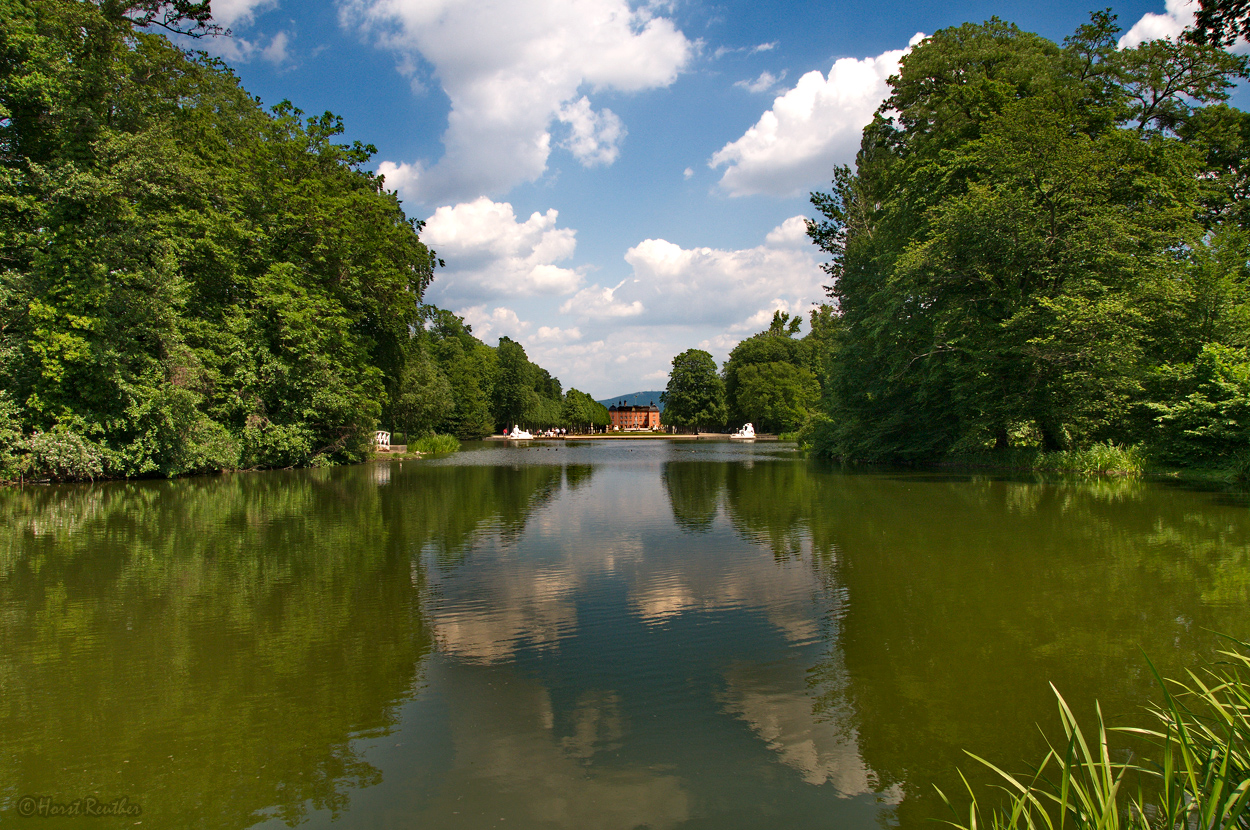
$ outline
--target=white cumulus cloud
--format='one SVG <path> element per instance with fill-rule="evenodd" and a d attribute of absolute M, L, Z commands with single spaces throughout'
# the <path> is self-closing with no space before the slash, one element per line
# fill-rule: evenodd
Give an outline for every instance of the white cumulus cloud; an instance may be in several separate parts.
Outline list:
<path fill-rule="evenodd" d="M 779 82 L 784 79 L 786 72 L 783 70 L 780 76 L 774 76 L 770 71 L 764 71 L 755 79 L 750 81 L 744 80 L 735 82 L 734 86 L 742 88 L 752 93 L 759 93 L 769 91 Z"/>
<path fill-rule="evenodd" d="M 495 342 L 501 336 L 507 336 L 513 339 L 520 339 L 532 324 L 520 320 L 516 312 L 505 307 L 498 307 L 488 311 L 485 305 L 478 305 L 462 309 L 457 312 L 472 328 L 475 335 L 484 342 Z"/>
<path fill-rule="evenodd" d="M 534 335 L 527 341 L 534 344 L 545 343 L 568 343 L 580 340 L 582 336 L 580 329 L 576 327 L 567 328 L 540 326 Z"/>
<path fill-rule="evenodd" d="M 474 0 L 340 0 L 341 20 L 400 55 L 400 65 L 414 66 L 415 55 L 429 62 L 451 102 L 442 158 L 424 169 L 414 195 L 427 205 L 501 193 L 520 183 L 535 180 L 544 173 L 553 142 L 551 128 L 556 121 L 567 123 L 570 134 L 565 146 L 584 165 L 611 163 L 625 131 L 618 117 L 607 110 L 595 111 L 582 90 L 634 92 L 670 85 L 692 57 L 695 47 L 673 23 L 648 6 L 632 8 L 627 0 Z"/>
<path fill-rule="evenodd" d="M 642 314 L 645 309 L 640 301 L 626 302 L 616 299 L 615 292 L 624 285 L 624 281 L 613 288 L 601 287 L 597 285 L 583 289 L 560 306 L 560 313 L 578 316 L 583 319 L 601 320 L 614 318 L 633 317 Z"/>
<path fill-rule="evenodd" d="M 281 31 L 271 40 L 270 44 L 261 51 L 261 56 L 267 61 L 276 65 L 282 64 L 289 59 L 288 46 L 289 37 L 286 32 Z"/>
<path fill-rule="evenodd" d="M 893 50 L 861 60 L 846 58 L 835 61 L 827 77 L 817 70 L 803 75 L 795 86 L 775 99 L 772 106 L 743 136 L 719 149 L 709 160 L 710 168 L 727 167 L 719 184 L 731 196 L 762 194 L 787 197 L 797 195 L 825 180 L 834 165 L 853 162 L 864 128 L 888 93 L 887 78 L 897 73 L 901 57 L 924 37 L 920 32 L 912 38 L 908 49 Z"/>
<path fill-rule="evenodd" d="M 404 163 L 396 164 L 389 161 L 384 161 L 379 164 L 378 171 L 384 178 L 384 184 L 387 189 L 398 191 L 400 198 L 405 201 L 413 200 L 422 169 L 420 163 L 414 164 Z"/>
<path fill-rule="evenodd" d="M 771 230 L 766 237 L 766 242 L 772 247 L 797 247 L 806 249 L 813 244 L 807 233 L 807 218 L 803 216 L 796 216 L 785 220 L 782 224 Z"/>
<path fill-rule="evenodd" d="M 1188 26 L 1192 25 L 1197 8 L 1196 0 L 1166 0 L 1164 14 L 1146 13 L 1118 41 L 1118 48 L 1131 48 L 1147 41 L 1166 38 L 1175 40 Z"/>
<path fill-rule="evenodd" d="M 446 268 L 439 269 L 430 290 L 431 299 L 441 305 L 454 307 L 492 300 L 502 295 L 520 297 L 570 294 L 582 284 L 582 278 L 578 271 L 555 265 L 573 256 L 576 246 L 576 230 L 569 228 L 556 228 L 558 211 L 535 212 L 524 222 L 518 221 L 510 202 L 499 203 L 483 197 L 471 202 L 439 207 L 426 222 L 421 238 L 446 262 Z"/>
<path fill-rule="evenodd" d="M 557 114 L 558 120 L 570 126 L 570 136 L 561 144 L 586 166 L 613 163 L 619 155 L 619 144 L 626 134 L 622 120 L 607 108 L 595 113 L 588 98 L 584 96 L 577 101 L 562 107 Z"/>
<path fill-rule="evenodd" d="M 805 218 L 796 215 L 769 232 L 764 245 L 746 249 L 685 248 L 663 239 L 646 239 L 628 250 L 624 258 L 632 266 L 633 276 L 610 288 L 591 284 L 562 304 L 560 311 L 583 320 L 606 321 L 618 318 L 636 318 L 630 322 L 640 325 L 711 325 L 724 329 L 751 327 L 763 313 L 770 319 L 775 308 L 800 313 L 827 299 L 823 286 L 828 279 L 819 266 L 815 248 L 805 239 Z"/>
<path fill-rule="evenodd" d="M 263 37 L 251 39 L 235 35 L 206 38 L 195 42 L 194 48 L 201 48 L 213 55 L 232 63 L 247 63 L 257 57 L 277 65 L 285 64 L 290 58 L 288 47 L 290 38 L 286 31 L 279 31 L 266 44 Z"/>
<path fill-rule="evenodd" d="M 227 27 L 239 24 L 245 24 L 251 21 L 256 12 L 264 10 L 277 4 L 277 0 L 212 0 L 212 15 L 215 22 Z"/>

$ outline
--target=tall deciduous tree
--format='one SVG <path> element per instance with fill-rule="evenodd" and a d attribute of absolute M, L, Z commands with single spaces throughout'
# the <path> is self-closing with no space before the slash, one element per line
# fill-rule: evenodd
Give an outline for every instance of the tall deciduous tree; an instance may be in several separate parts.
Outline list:
<path fill-rule="evenodd" d="M 538 396 L 533 387 L 533 374 L 523 346 L 507 337 L 501 337 L 497 349 L 499 372 L 494 391 L 494 407 L 496 419 L 500 426 L 509 428 L 525 419 L 526 411 L 536 408 Z"/>
<path fill-rule="evenodd" d="M 603 428 L 610 423 L 609 415 L 606 407 L 594 400 L 591 396 L 576 389 L 569 389 L 565 396 L 561 412 L 561 422 L 569 428 L 580 431 L 592 428 Z"/>
<path fill-rule="evenodd" d="M 795 338 L 803 319 L 777 310 L 767 330 L 741 341 L 731 352 L 722 372 L 730 425 L 752 422 L 759 432 L 790 432 L 800 428 L 820 398 L 819 382 L 810 369 L 812 344 L 805 339 Z"/>
<path fill-rule="evenodd" d="M 939 31 L 908 54 L 875 121 L 864 131 L 857 171 L 836 170 L 831 192 L 812 195 L 822 219 L 808 227 L 813 240 L 832 257 L 828 267 L 839 318 L 838 347 L 826 390 L 834 426 L 831 453 L 862 458 L 934 458 L 953 450 L 1036 440 L 1050 450 L 1105 439 L 1126 440 L 1135 436 L 1152 366 L 1195 353 L 1179 341 L 1193 271 L 1184 262 L 1227 217 L 1239 187 L 1240 120 L 1207 105 L 1225 100 L 1232 78 L 1245 72 L 1245 60 L 1213 47 L 1162 40 L 1116 51 L 1114 18 L 1101 12 L 1061 47 L 996 20 Z M 1203 162 L 1220 165 L 1210 175 Z"/>
<path fill-rule="evenodd" d="M 707 351 L 690 349 L 674 357 L 667 387 L 661 398 L 666 406 L 661 418 L 665 424 L 685 428 L 721 427 L 727 422 L 724 383 L 717 370 L 715 361 Z"/>

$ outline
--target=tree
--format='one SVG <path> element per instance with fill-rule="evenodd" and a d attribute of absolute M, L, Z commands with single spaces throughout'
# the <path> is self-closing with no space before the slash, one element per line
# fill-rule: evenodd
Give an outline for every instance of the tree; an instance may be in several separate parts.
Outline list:
<path fill-rule="evenodd" d="M 1128 120 L 1135 120 L 1139 134 L 1152 126 L 1158 131 L 1176 133 L 1195 111 L 1195 103 L 1202 105 L 1227 100 L 1235 76 L 1245 76 L 1247 58 L 1232 54 L 1220 48 L 1163 38 L 1144 42 L 1133 48 L 1122 50 L 1114 56 L 1113 65 L 1127 105 Z"/>
<path fill-rule="evenodd" d="M 490 401 L 498 371 L 498 363 L 495 351 L 474 337 L 470 326 L 452 312 L 426 305 L 420 312 L 425 322 L 419 336 L 448 382 L 451 390 L 451 404 L 438 419 L 435 429 L 463 440 L 474 440 L 490 434 L 495 426 Z"/>
<path fill-rule="evenodd" d="M 789 432 L 798 431 L 820 399 L 820 388 L 816 377 L 807 369 L 783 362 L 753 364 L 743 367 L 739 373 L 738 406 L 747 421 L 753 423 L 759 432 Z"/>
<path fill-rule="evenodd" d="M 390 409 L 393 423 L 411 437 L 434 432 L 436 426 L 453 407 L 453 391 L 450 383 L 435 361 L 421 349 L 416 351 L 405 362 L 396 396 Z"/>
<path fill-rule="evenodd" d="M 420 223 L 408 219 L 381 177 L 365 169 L 375 149 L 360 143 L 338 143 L 345 126 L 331 113 L 308 117 L 286 101 L 266 112 L 220 61 L 176 48 L 152 28 L 202 35 L 212 31 L 209 2 L 0 0 L 0 387 L 6 394 L 5 421 L 19 436 L 4 443 L 0 468 L 37 432 L 43 458 L 54 445 L 81 448 L 110 476 L 173 475 L 212 469 L 333 463 L 363 458 L 386 405 L 416 428 L 453 428 L 460 437 L 479 437 L 494 428 L 490 402 L 499 368 L 495 353 L 451 315 L 420 306 L 439 259 L 419 240 Z M 523 369 L 549 399 L 560 399 L 559 382 L 547 373 Z"/>
<path fill-rule="evenodd" d="M 801 316 L 791 317 L 788 313 L 777 310 L 768 329 L 742 341 L 732 350 L 722 372 L 725 384 L 725 395 L 730 423 L 753 422 L 759 431 L 786 431 L 797 429 L 806 415 L 799 416 L 798 424 L 792 425 L 790 415 L 775 417 L 771 414 L 764 415 L 765 411 L 773 412 L 760 399 L 760 383 L 772 376 L 769 371 L 752 373 L 752 388 L 748 391 L 742 383 L 743 372 L 749 367 L 766 366 L 774 367 L 789 366 L 796 368 L 806 366 L 809 360 L 809 343 L 794 337 L 802 323 Z M 794 376 L 786 370 L 781 370 L 785 375 L 784 383 L 790 384 Z M 775 390 L 769 389 L 766 397 L 776 398 Z M 815 403 L 818 392 L 808 405 Z"/>
<path fill-rule="evenodd" d="M 562 424 L 575 430 L 579 430 L 593 427 L 606 427 L 610 422 L 607 408 L 593 399 L 587 394 L 575 389 L 569 389 L 564 398 L 560 417 Z"/>
<path fill-rule="evenodd" d="M 197 38 L 209 35 L 230 34 L 225 30 L 212 22 L 211 0 L 129 0 L 123 3 L 116 0 L 100 0 L 99 6 L 105 15 L 122 19 L 139 28 L 155 26 L 173 33 Z"/>
<path fill-rule="evenodd" d="M 1232 45 L 1237 39 L 1250 37 L 1250 0 L 1199 0 L 1199 7 L 1193 29 L 1186 34 L 1194 43 L 1222 46 Z"/>
<path fill-rule="evenodd" d="M 1227 116 L 1207 117 L 1203 105 L 1223 100 L 1231 77 L 1244 71 L 1244 63 L 1217 48 L 1162 42 L 1116 51 L 1114 18 L 1099 12 L 1063 48 L 996 20 L 939 31 L 907 55 L 877 118 L 864 131 L 857 171 L 836 169 L 831 192 L 812 195 L 823 220 L 809 224 L 811 239 L 829 254 L 830 294 L 837 302 L 836 353 L 825 382 L 833 454 L 862 458 L 930 459 L 957 450 L 1035 441 L 1049 449 L 1131 437 L 1151 364 L 1187 353 L 1177 338 L 1189 274 L 1184 253 L 1200 249 L 1205 227 L 1227 215 L 1228 196 L 1239 189 L 1240 122 Z M 1216 176 L 1202 173 L 1203 156 L 1225 165 Z M 1207 136 L 1219 141 L 1218 152 L 1200 144 Z"/>
<path fill-rule="evenodd" d="M 690 349 L 674 357 L 668 383 L 662 398 L 665 407 L 662 417 L 664 424 L 680 427 L 699 429 L 706 426 L 722 427 L 726 422 L 725 392 L 724 383 L 717 371 L 715 361 L 707 351 Z"/>
<path fill-rule="evenodd" d="M 497 425 L 509 428 L 523 420 L 527 409 L 532 410 L 537 402 L 538 395 L 533 389 L 531 366 L 522 345 L 506 337 L 501 337 L 496 351 L 498 358 L 499 372 L 494 391 L 494 409 Z"/>

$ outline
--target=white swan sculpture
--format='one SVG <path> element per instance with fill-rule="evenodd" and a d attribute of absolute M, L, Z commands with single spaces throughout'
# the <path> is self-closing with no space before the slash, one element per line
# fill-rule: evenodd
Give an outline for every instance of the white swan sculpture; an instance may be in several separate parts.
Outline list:
<path fill-rule="evenodd" d="M 752 423 L 747 423 L 741 429 L 729 436 L 733 439 L 753 440 L 756 436 L 754 428 Z"/>

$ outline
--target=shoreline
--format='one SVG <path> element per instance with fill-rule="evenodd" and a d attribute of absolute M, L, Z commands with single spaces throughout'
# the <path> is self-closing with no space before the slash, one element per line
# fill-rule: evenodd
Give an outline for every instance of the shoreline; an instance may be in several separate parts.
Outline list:
<path fill-rule="evenodd" d="M 758 435 L 753 439 L 734 439 L 730 433 L 675 434 L 637 433 L 623 433 L 609 434 L 583 434 L 554 437 L 536 437 L 528 439 L 515 439 L 501 435 L 492 435 L 480 440 L 485 441 L 510 442 L 517 441 L 566 441 L 609 440 L 729 440 L 742 443 L 759 442 L 776 442 L 780 440 L 777 435 Z"/>

